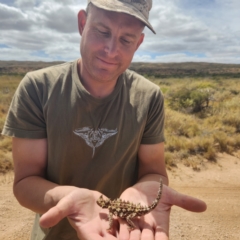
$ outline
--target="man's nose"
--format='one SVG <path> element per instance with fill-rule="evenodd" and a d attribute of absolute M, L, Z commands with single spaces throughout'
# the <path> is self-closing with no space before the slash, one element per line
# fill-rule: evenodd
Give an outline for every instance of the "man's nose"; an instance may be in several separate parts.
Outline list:
<path fill-rule="evenodd" d="M 105 50 L 106 54 L 107 53 L 109 57 L 113 57 L 117 55 L 118 53 L 118 43 L 116 38 L 112 37 L 111 38 L 110 37 L 106 43 L 104 51 Z"/>

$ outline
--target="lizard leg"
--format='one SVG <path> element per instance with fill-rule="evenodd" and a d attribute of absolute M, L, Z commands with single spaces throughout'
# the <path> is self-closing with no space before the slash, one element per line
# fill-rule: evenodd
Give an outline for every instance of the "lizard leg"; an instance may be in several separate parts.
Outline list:
<path fill-rule="evenodd" d="M 109 228 L 106 230 L 111 230 L 113 225 L 113 215 L 110 211 L 108 216 L 109 224 Z"/>
<path fill-rule="evenodd" d="M 136 213 L 134 213 L 130 214 L 130 215 L 126 217 L 126 220 L 128 224 L 129 228 L 130 231 L 136 228 L 135 224 L 133 223 L 131 219 L 135 217 L 136 215 Z"/>

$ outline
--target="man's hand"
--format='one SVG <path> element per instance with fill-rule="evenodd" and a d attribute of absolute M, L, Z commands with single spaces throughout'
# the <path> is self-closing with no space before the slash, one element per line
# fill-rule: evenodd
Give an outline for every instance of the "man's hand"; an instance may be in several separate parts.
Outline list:
<path fill-rule="evenodd" d="M 40 219 L 40 225 L 45 228 L 51 227 L 57 224 L 61 220 L 66 217 L 67 217 L 71 225 L 76 231 L 80 240 L 93 240 L 107 239 L 111 240 L 118 239 L 114 236 L 116 231 L 111 232 L 111 235 L 107 230 L 109 224 L 107 218 L 108 212 L 103 210 L 96 204 L 96 200 L 98 199 L 101 194 L 95 191 L 91 191 L 86 189 L 76 189 L 60 200 L 56 206 L 52 208 L 44 214 L 42 216 Z"/>
<path fill-rule="evenodd" d="M 179 193 L 167 186 L 163 184 L 162 196 L 156 208 L 146 215 L 139 218 L 132 220 L 137 228 L 130 232 L 125 220 L 120 220 L 121 226 L 120 224 L 119 240 L 138 240 L 142 239 L 147 240 L 168 240 L 169 232 L 169 227 L 170 211 L 172 206 L 175 205 L 183 208 L 190 211 L 197 212 L 202 212 L 206 210 L 206 204 L 202 201 L 198 199 L 185 195 Z M 127 200 L 134 203 L 141 203 L 141 205 L 148 206 L 154 201 L 157 195 L 159 184 L 158 182 L 149 180 L 145 180 L 147 181 L 142 181 L 129 188 L 125 190 L 121 196 L 122 199 Z"/>

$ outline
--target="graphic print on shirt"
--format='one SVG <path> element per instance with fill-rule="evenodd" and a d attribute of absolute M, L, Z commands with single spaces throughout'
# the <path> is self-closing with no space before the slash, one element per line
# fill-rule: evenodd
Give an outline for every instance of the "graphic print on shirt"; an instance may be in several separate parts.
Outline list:
<path fill-rule="evenodd" d="M 84 127 L 84 128 L 77 129 L 73 131 L 74 133 L 75 134 L 85 140 L 86 144 L 92 148 L 93 148 L 93 153 L 92 157 L 94 157 L 95 151 L 96 148 L 102 145 L 105 141 L 107 139 L 112 136 L 116 135 L 118 133 L 117 129 L 113 130 L 109 130 L 105 128 L 103 128 L 95 130 L 92 128 L 88 127 Z"/>

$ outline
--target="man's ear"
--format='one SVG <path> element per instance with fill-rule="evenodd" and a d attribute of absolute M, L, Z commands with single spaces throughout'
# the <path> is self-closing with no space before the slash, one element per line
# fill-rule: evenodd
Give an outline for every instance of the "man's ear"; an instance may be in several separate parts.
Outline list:
<path fill-rule="evenodd" d="M 138 41 L 137 46 L 135 51 L 137 51 L 137 50 L 142 43 L 144 39 L 145 35 L 144 33 L 141 33 L 141 35 Z"/>
<path fill-rule="evenodd" d="M 82 10 L 80 10 L 78 14 L 78 27 L 80 35 L 82 36 L 83 31 L 87 20 L 87 15 L 86 11 Z"/>

